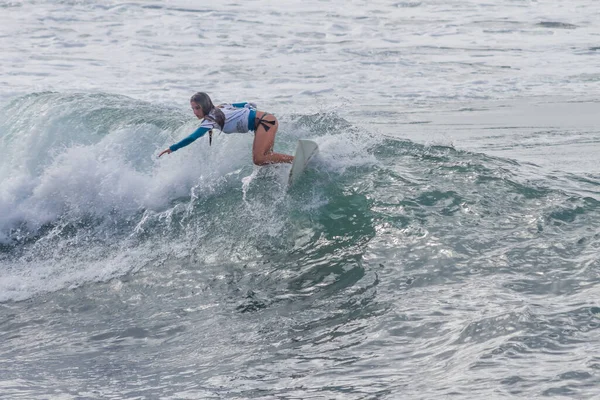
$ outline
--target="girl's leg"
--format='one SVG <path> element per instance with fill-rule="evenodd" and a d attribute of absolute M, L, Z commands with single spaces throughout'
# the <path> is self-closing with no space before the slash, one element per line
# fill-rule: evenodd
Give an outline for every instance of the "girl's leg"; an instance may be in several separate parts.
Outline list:
<path fill-rule="evenodd" d="M 267 115 L 263 120 L 267 123 L 261 123 L 256 128 L 253 146 L 253 162 L 257 165 L 264 165 L 276 163 L 292 163 L 294 158 L 293 156 L 279 153 L 274 153 L 273 151 L 275 136 L 278 129 L 278 122 L 275 116 L 271 115 Z M 261 118 L 265 113 L 258 112 L 256 117 Z"/>

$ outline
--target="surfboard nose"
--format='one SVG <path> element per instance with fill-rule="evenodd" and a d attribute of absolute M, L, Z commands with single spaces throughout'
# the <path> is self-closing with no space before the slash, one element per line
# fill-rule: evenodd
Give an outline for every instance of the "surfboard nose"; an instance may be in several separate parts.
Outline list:
<path fill-rule="evenodd" d="M 295 183 L 302 174 L 307 165 L 310 160 L 318 151 L 318 147 L 317 143 L 311 140 L 303 139 L 299 139 L 291 168 L 288 183 L 288 187 Z"/>

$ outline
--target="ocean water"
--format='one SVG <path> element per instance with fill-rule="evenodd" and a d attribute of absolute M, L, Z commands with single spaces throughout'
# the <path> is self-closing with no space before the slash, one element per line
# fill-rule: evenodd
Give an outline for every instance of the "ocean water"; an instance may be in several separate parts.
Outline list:
<path fill-rule="evenodd" d="M 600 397 L 600 3 L 594 0 L 298 1 L 92 1 L 0 1 L 0 382 L 0 399 L 481 399 L 524 398 L 591 399 Z M 251 160 L 252 134 L 217 135 L 210 148 L 205 137 L 178 152 L 158 159 L 158 153 L 199 126 L 188 105 L 194 91 L 207 91 L 216 102 L 252 101 L 278 116 L 281 124 L 274 149 L 291 154 L 299 138 L 317 141 L 321 152 L 295 187 L 285 188 L 289 166 L 253 167 Z"/>

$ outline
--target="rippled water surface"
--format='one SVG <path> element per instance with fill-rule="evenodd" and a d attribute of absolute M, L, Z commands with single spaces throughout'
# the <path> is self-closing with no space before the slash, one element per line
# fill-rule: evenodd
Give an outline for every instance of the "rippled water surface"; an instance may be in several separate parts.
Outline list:
<path fill-rule="evenodd" d="M 591 0 L 561 1 L 298 1 L 194 2 L 4 1 L 0 3 L 0 399 L 299 399 L 600 398 L 600 178 L 598 156 L 600 149 L 600 5 Z M 297 185 L 286 188 L 289 166 L 252 167 L 252 134 L 217 135 L 211 147 L 204 138 L 160 160 L 156 154 L 198 127 L 187 100 L 197 90 L 209 92 L 215 101 L 252 101 L 280 118 L 275 150 L 292 154 L 299 138 L 315 139 L 321 150 Z"/>

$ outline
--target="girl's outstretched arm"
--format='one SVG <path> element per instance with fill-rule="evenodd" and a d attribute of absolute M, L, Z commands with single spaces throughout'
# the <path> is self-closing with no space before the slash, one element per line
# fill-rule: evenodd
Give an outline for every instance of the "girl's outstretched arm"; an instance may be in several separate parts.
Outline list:
<path fill-rule="evenodd" d="M 170 154 L 175 151 L 190 144 L 199 138 L 203 136 L 206 132 L 210 131 L 210 128 L 204 127 L 200 127 L 187 137 L 175 144 L 166 149 L 160 153 L 158 157 L 160 157 L 164 154 Z"/>

